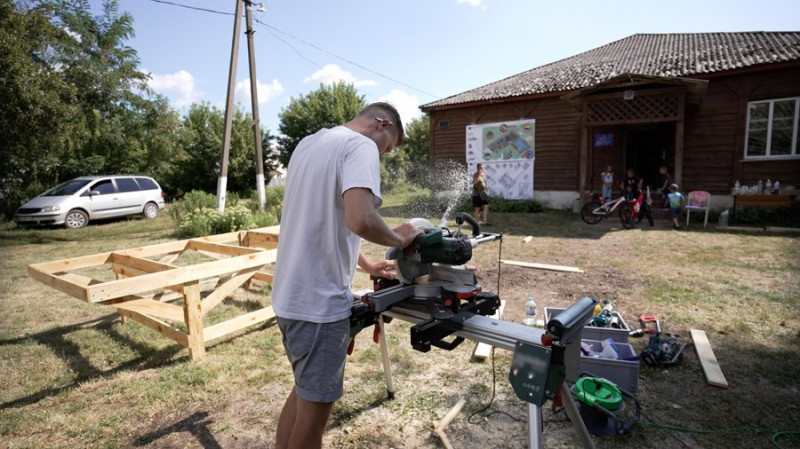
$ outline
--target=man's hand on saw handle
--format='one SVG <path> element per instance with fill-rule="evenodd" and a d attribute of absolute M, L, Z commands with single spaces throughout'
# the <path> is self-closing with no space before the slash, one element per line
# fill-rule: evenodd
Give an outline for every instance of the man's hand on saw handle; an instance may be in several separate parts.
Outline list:
<path fill-rule="evenodd" d="M 423 233 L 422 229 L 417 227 L 410 223 L 404 223 L 394 228 L 393 231 L 397 234 L 403 238 L 403 244 L 398 247 L 400 248 L 405 248 L 411 244 L 417 236 Z"/>

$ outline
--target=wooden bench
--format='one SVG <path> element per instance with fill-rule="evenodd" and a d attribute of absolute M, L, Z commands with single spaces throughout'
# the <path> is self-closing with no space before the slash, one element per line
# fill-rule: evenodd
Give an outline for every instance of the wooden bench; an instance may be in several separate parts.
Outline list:
<path fill-rule="evenodd" d="M 791 207 L 795 195 L 787 194 L 779 194 L 777 195 L 734 195 L 733 214 L 732 221 L 735 221 L 736 213 L 738 207 Z"/>

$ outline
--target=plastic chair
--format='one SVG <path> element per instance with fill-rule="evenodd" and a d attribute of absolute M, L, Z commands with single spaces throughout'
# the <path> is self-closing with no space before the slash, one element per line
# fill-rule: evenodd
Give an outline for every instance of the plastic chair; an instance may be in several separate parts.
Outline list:
<path fill-rule="evenodd" d="M 691 211 L 705 211 L 704 228 L 707 227 L 709 211 L 711 210 L 710 203 L 711 196 L 709 192 L 705 191 L 693 191 L 688 193 L 687 203 L 683 208 L 686 212 L 686 225 L 688 228 Z"/>

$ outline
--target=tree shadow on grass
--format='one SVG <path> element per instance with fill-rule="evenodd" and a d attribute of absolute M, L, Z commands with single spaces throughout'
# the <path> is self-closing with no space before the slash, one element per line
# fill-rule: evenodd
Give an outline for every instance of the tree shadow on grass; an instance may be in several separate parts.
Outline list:
<path fill-rule="evenodd" d="M 51 349 L 53 353 L 60 358 L 74 375 L 73 380 L 70 384 L 44 389 L 33 394 L 0 404 L 0 410 L 34 404 L 46 398 L 55 396 L 78 387 L 88 380 L 100 378 L 108 378 L 122 371 L 131 370 L 135 371 L 163 366 L 174 363 L 179 360 L 173 357 L 184 348 L 179 345 L 171 345 L 161 349 L 156 349 L 119 333 L 113 326 L 114 321 L 119 317 L 115 314 L 110 314 L 99 318 L 14 339 L 0 340 L 0 346 L 23 344 L 32 340 Z M 92 327 L 120 343 L 132 348 L 140 355 L 136 358 L 120 364 L 113 368 L 105 370 L 99 369 L 82 355 L 80 346 L 70 341 L 66 338 L 71 332 Z"/>
<path fill-rule="evenodd" d="M 144 446 L 154 442 L 172 433 L 177 433 L 188 432 L 196 438 L 205 449 L 222 449 L 209 428 L 213 421 L 208 419 L 208 412 L 204 411 L 202 412 L 197 412 L 186 418 L 170 425 L 138 437 L 132 442 L 136 446 Z"/>

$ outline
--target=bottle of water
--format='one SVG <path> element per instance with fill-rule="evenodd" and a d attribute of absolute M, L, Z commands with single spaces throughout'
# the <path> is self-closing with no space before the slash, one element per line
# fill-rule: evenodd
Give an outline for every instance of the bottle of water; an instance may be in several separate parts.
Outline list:
<path fill-rule="evenodd" d="M 533 297 L 528 297 L 525 308 L 526 317 L 525 318 L 525 324 L 531 326 L 536 326 L 536 321 L 537 305 Z"/>

